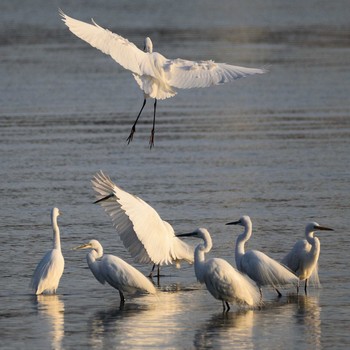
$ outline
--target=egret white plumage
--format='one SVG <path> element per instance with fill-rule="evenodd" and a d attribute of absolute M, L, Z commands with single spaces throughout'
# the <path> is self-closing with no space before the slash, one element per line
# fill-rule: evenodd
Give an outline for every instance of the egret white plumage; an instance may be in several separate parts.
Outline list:
<path fill-rule="evenodd" d="M 162 219 L 154 209 L 140 198 L 134 195 L 128 193 L 114 184 L 110 178 L 101 171 L 94 176 L 92 182 L 92 186 L 98 200 L 94 203 L 100 203 L 111 218 L 112 222 L 124 245 L 128 250 L 136 262 L 144 264 L 153 263 L 154 265 L 150 277 L 156 264 L 158 267 L 158 278 L 159 276 L 159 266 L 171 264 L 175 263 L 178 268 L 181 261 L 193 262 L 193 248 L 175 236 L 174 230 L 170 224 Z"/>
<path fill-rule="evenodd" d="M 314 236 L 314 232 L 323 230 L 328 231 L 333 231 L 333 229 L 323 226 L 322 226 L 315 222 L 310 222 L 312 223 L 307 224 L 305 230 L 305 239 L 298 240 L 293 247 L 289 253 L 282 259 L 282 263 L 289 267 L 298 276 L 300 280 L 305 280 L 305 285 L 304 290 L 307 295 L 307 287 L 309 278 L 312 277 L 316 284 L 319 284 L 318 271 L 318 262 L 320 251 L 320 242 L 318 238 Z"/>
<path fill-rule="evenodd" d="M 205 254 L 211 250 L 212 246 L 212 239 L 207 229 L 203 228 L 199 228 L 191 233 L 180 234 L 177 236 L 191 236 L 203 239 L 204 243 L 199 244 L 195 249 L 194 258 L 194 268 L 197 279 L 201 284 L 205 284 L 208 290 L 214 298 L 222 301 L 224 311 L 229 311 L 230 307 L 229 302 L 234 302 L 240 305 L 257 306 L 261 300 L 260 294 L 254 283 L 223 259 L 217 258 L 212 258 L 206 261 L 205 260 Z"/>
<path fill-rule="evenodd" d="M 61 250 L 60 235 L 60 231 L 58 226 L 57 219 L 60 214 L 59 208 L 53 208 L 51 211 L 51 220 L 53 231 L 53 249 L 49 250 L 38 264 L 35 270 L 31 280 L 30 286 L 36 295 L 43 294 L 55 294 L 59 284 L 62 275 L 64 270 L 64 259 Z"/>
<path fill-rule="evenodd" d="M 73 249 L 91 249 L 91 250 L 86 257 L 88 265 L 96 279 L 102 284 L 107 283 L 119 291 L 121 301 L 122 305 L 125 301 L 124 293 L 128 293 L 133 294 L 137 292 L 146 292 L 154 295 L 157 291 L 151 281 L 135 268 L 118 257 L 111 255 L 103 255 L 103 246 L 96 240 L 91 240 L 90 242 L 79 246 Z"/>
<path fill-rule="evenodd" d="M 244 227 L 244 232 L 237 237 L 235 251 L 235 258 L 237 269 L 246 274 L 257 283 L 257 284 L 262 294 L 261 287 L 266 286 L 273 286 L 279 296 L 282 296 L 278 288 L 287 285 L 293 284 L 298 286 L 298 277 L 290 270 L 275 260 L 258 250 L 250 250 L 245 253 L 245 244 L 250 238 L 252 234 L 252 223 L 250 217 L 245 215 L 240 218 L 240 220 L 228 223 L 225 225 L 239 225 Z"/>
<path fill-rule="evenodd" d="M 237 79 L 255 74 L 261 74 L 267 71 L 263 69 L 242 67 L 221 63 L 216 63 L 211 60 L 198 62 L 181 59 L 168 59 L 159 53 L 153 51 L 153 44 L 149 37 L 145 38 L 144 47 L 144 51 L 138 49 L 135 45 L 119 35 L 101 27 L 92 19 L 92 25 L 69 17 L 60 10 L 60 14 L 63 18 L 62 19 L 72 33 L 92 46 L 111 56 L 114 60 L 127 70 L 131 71 L 138 85 L 144 93 L 144 100 L 140 111 L 133 125 L 129 136 L 127 139 L 128 144 L 132 141 L 138 120 L 146 103 L 146 98 L 154 98 L 154 104 L 153 125 L 150 140 L 150 148 L 154 145 L 155 120 L 157 100 L 161 100 L 172 97 L 176 95 L 176 89 L 185 89 L 205 87 L 231 82 Z"/>

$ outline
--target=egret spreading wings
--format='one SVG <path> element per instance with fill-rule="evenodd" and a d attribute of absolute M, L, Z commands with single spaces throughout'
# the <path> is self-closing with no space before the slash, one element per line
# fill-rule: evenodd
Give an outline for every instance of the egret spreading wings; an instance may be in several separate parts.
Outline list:
<path fill-rule="evenodd" d="M 154 264 L 151 275 L 155 266 L 166 265 L 176 263 L 177 267 L 182 260 L 192 263 L 194 259 L 194 252 L 193 248 L 175 236 L 174 230 L 170 224 L 162 219 L 154 209 L 140 198 L 123 190 L 112 182 L 110 178 L 101 171 L 95 175 L 92 181 L 92 186 L 98 200 L 94 203 L 100 203 L 111 218 L 112 222 L 124 245 L 128 250 L 136 262 L 145 264 L 150 263 Z"/>
<path fill-rule="evenodd" d="M 265 69 L 241 67 L 222 63 L 216 63 L 212 60 L 202 61 L 192 61 L 181 59 L 169 59 L 158 53 L 153 51 L 153 44 L 149 37 L 145 38 L 144 47 L 144 51 L 140 50 L 132 43 L 121 36 L 101 27 L 92 19 L 92 25 L 69 17 L 60 10 L 60 14 L 64 22 L 72 33 L 92 46 L 111 56 L 114 60 L 127 70 L 131 71 L 136 81 L 141 89 L 144 93 L 144 100 L 140 111 L 133 125 L 129 136 L 127 139 L 128 144 L 132 141 L 138 120 L 146 103 L 146 98 L 154 98 L 154 104 L 153 125 L 150 140 L 150 148 L 154 145 L 155 120 L 157 100 L 160 100 L 172 97 L 177 94 L 176 89 L 202 88 L 225 83 L 255 74 L 261 74 L 266 72 Z"/>

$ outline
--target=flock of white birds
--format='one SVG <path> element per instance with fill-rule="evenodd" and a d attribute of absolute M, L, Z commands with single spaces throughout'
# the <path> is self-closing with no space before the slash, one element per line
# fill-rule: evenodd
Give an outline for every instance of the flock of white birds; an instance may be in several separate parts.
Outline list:
<path fill-rule="evenodd" d="M 262 287 L 271 286 L 281 296 L 280 288 L 294 286 L 299 294 L 299 281 L 305 281 L 305 295 L 309 278 L 319 281 L 317 267 L 320 250 L 320 242 L 313 232 L 321 230 L 333 230 L 313 222 L 306 226 L 304 239 L 297 241 L 289 253 L 279 262 L 258 250 L 245 251 L 245 244 L 252 236 L 252 223 L 249 216 L 243 216 L 239 220 L 226 224 L 244 226 L 244 232 L 237 236 L 235 252 L 236 268 L 224 259 L 216 258 L 206 259 L 205 254 L 212 249 L 212 239 L 207 229 L 199 228 L 193 232 L 177 235 L 171 225 L 162 219 L 154 209 L 140 198 L 123 190 L 101 171 L 93 177 L 92 186 L 97 199 L 94 203 L 99 203 L 109 215 L 118 234 L 134 261 L 141 264 L 153 264 L 152 271 L 148 277 L 118 257 L 103 253 L 103 247 L 96 239 L 73 249 L 90 249 L 86 257 L 88 266 L 97 280 L 102 284 L 107 283 L 119 291 L 121 304 L 125 302 L 125 294 L 133 294 L 139 292 L 154 294 L 159 293 L 152 280 L 155 267 L 158 267 L 157 279 L 161 265 L 176 264 L 177 268 L 183 260 L 193 265 L 197 280 L 204 285 L 214 298 L 222 301 L 223 311 L 228 311 L 231 303 L 253 307 L 262 305 Z M 153 125 L 150 140 L 150 147 L 154 146 L 155 118 L 157 101 L 174 96 L 179 88 L 184 89 L 217 85 L 254 74 L 266 73 L 264 69 L 242 67 L 208 61 L 197 62 L 180 59 L 168 59 L 153 50 L 153 46 L 150 38 L 146 38 L 144 52 L 126 39 L 99 26 L 95 22 L 88 24 L 69 17 L 60 11 L 63 20 L 71 32 L 94 47 L 109 55 L 122 66 L 131 71 L 136 81 L 144 93 L 144 102 L 127 139 L 128 143 L 133 139 L 137 122 L 148 98 L 154 98 Z M 61 250 L 59 226 L 57 222 L 60 212 L 58 208 L 52 208 L 51 219 L 53 230 L 53 249 L 47 252 L 35 269 L 31 282 L 31 288 L 35 294 L 55 294 L 64 270 L 64 260 Z M 179 237 L 192 236 L 203 240 L 195 249 Z"/>
<path fill-rule="evenodd" d="M 194 232 L 176 235 L 171 225 L 162 219 L 152 207 L 140 198 L 123 190 L 112 182 L 110 178 L 101 171 L 94 176 L 92 184 L 97 200 L 109 215 L 115 228 L 125 247 L 137 263 L 158 265 L 158 281 L 159 279 L 159 265 L 178 264 L 183 261 L 194 264 L 195 275 L 200 283 L 205 285 L 214 298 L 222 301 L 224 311 L 228 311 L 232 302 L 251 307 L 262 306 L 262 287 L 267 286 L 273 287 L 280 297 L 282 295 L 278 288 L 295 285 L 299 294 L 299 281 L 305 280 L 305 295 L 307 291 L 307 282 L 313 274 L 318 281 L 317 264 L 320 252 L 320 243 L 314 232 L 320 230 L 333 230 L 313 222 L 306 226 L 305 239 L 297 241 L 291 251 L 279 262 L 256 250 L 245 251 L 244 244 L 252 235 L 252 223 L 249 216 L 244 216 L 237 221 L 228 223 L 228 225 L 242 225 L 245 231 L 237 237 L 235 253 L 236 269 L 224 259 L 216 258 L 206 260 L 205 255 L 212 249 L 212 239 L 207 229 L 199 228 Z M 124 293 L 131 294 L 138 292 L 156 294 L 157 290 L 153 284 L 152 273 L 147 277 L 135 268 L 118 257 L 108 254 L 104 256 L 102 245 L 94 239 L 73 249 L 91 249 L 86 257 L 88 266 L 97 280 L 103 284 L 107 283 L 119 291 L 121 304 L 125 301 Z M 31 282 L 31 286 L 35 294 L 51 294 L 56 292 L 64 269 L 64 259 L 61 252 L 60 235 L 57 219 L 60 214 L 59 209 L 53 208 L 51 215 L 54 238 L 53 250 L 48 251 L 36 268 Z M 194 249 L 178 237 L 192 236 L 200 238 L 204 241 Z"/>

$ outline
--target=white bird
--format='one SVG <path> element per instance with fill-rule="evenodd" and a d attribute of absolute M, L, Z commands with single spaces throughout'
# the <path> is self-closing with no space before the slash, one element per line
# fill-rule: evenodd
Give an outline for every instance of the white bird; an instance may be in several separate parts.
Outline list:
<path fill-rule="evenodd" d="M 64 270 L 64 259 L 61 251 L 60 234 L 59 228 L 57 222 L 57 218 L 60 214 L 59 208 L 53 208 L 51 212 L 51 221 L 53 229 L 53 249 L 49 250 L 42 259 L 37 266 L 32 277 L 31 281 L 30 286 L 36 295 L 43 294 L 55 294 L 59 284 L 59 282 Z"/>
<path fill-rule="evenodd" d="M 304 290 L 307 295 L 307 286 L 309 278 L 313 277 L 317 285 L 319 283 L 318 272 L 318 262 L 320 251 L 320 242 L 318 238 L 314 236 L 314 232 L 320 230 L 333 231 L 333 229 L 327 227 L 321 226 L 317 222 L 312 222 L 306 225 L 305 232 L 305 239 L 298 240 L 293 247 L 289 253 L 282 259 L 282 263 L 289 267 L 293 271 L 294 271 L 300 280 L 305 280 L 305 285 Z"/>
<path fill-rule="evenodd" d="M 273 286 L 279 297 L 282 296 L 278 288 L 286 285 L 294 284 L 298 287 L 298 282 L 299 280 L 297 276 L 287 268 L 275 260 L 258 250 L 250 250 L 245 253 L 245 244 L 250 238 L 252 234 L 252 223 L 249 216 L 243 216 L 237 221 L 228 223 L 225 225 L 240 225 L 244 227 L 244 232 L 237 237 L 235 251 L 235 258 L 237 269 L 246 274 L 257 283 L 261 293 L 261 286 Z"/>
<path fill-rule="evenodd" d="M 147 292 L 151 294 L 156 294 L 156 290 L 151 281 L 135 268 L 116 256 L 110 255 L 103 255 L 103 248 L 97 240 L 91 240 L 90 242 L 79 246 L 73 249 L 91 249 L 91 250 L 86 257 L 88 265 L 96 279 L 102 284 L 106 282 L 119 291 L 121 302 L 122 305 L 125 301 L 124 293 L 128 293 L 133 294 L 137 292 Z"/>
<path fill-rule="evenodd" d="M 205 254 L 211 250 L 212 246 L 212 239 L 207 229 L 203 228 L 198 228 L 197 230 L 191 233 L 179 234 L 178 236 L 191 236 L 203 239 L 204 243 L 199 244 L 195 249 L 194 258 L 194 266 L 196 278 L 201 284 L 205 284 L 208 290 L 214 298 L 222 301 L 224 311 L 229 311 L 230 307 L 229 302 L 234 302 L 240 305 L 257 306 L 261 301 L 261 296 L 256 286 L 248 278 L 238 271 L 225 260 L 218 258 L 212 258 L 206 261 L 205 260 Z"/>
<path fill-rule="evenodd" d="M 193 248 L 175 236 L 174 230 L 169 223 L 161 219 L 158 213 L 149 205 L 140 198 L 134 195 L 128 193 L 117 186 L 112 182 L 110 178 L 101 171 L 94 176 L 92 182 L 92 186 L 98 200 L 94 203 L 99 203 L 111 217 L 112 222 L 124 245 L 128 250 L 136 262 L 144 264 L 153 263 L 154 265 L 150 277 L 156 265 L 158 265 L 158 278 L 159 276 L 159 266 L 171 264 L 175 263 L 178 268 L 182 260 L 193 263 Z"/>
<path fill-rule="evenodd" d="M 131 71 L 138 85 L 144 93 L 144 99 L 142 107 L 133 125 L 129 136 L 127 140 L 128 144 L 132 141 L 138 120 L 146 103 L 146 98 L 151 98 L 155 99 L 154 106 L 153 125 L 150 140 L 150 147 L 154 146 L 154 140 L 155 120 L 157 100 L 161 100 L 172 97 L 176 95 L 176 89 L 185 89 L 205 87 L 226 83 L 244 77 L 255 74 L 261 74 L 267 71 L 263 69 L 242 67 L 221 63 L 216 63 L 211 60 L 198 62 L 181 59 L 168 59 L 159 53 L 153 51 L 153 45 L 150 38 L 146 37 L 144 43 L 144 51 L 138 49 L 135 45 L 119 35 L 101 27 L 92 19 L 92 25 L 69 17 L 60 10 L 60 14 L 63 18 L 62 19 L 72 33 L 92 46 L 111 56 L 114 60 L 127 70 Z"/>

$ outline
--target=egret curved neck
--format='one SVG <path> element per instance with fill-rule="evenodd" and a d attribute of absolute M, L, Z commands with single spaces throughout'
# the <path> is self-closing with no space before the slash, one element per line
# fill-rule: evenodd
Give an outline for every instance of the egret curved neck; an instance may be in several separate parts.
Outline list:
<path fill-rule="evenodd" d="M 248 223 L 245 227 L 244 232 L 237 237 L 235 251 L 235 259 L 237 268 L 240 269 L 240 263 L 241 259 L 245 253 L 245 244 L 250 238 L 252 234 L 252 226 Z"/>
<path fill-rule="evenodd" d="M 194 253 L 194 265 L 195 273 L 197 280 L 201 283 L 205 282 L 203 281 L 204 269 L 205 257 L 204 246 L 201 244 L 197 246 Z"/>
<path fill-rule="evenodd" d="M 60 236 L 60 232 L 57 221 L 57 216 L 53 215 L 52 215 L 51 219 L 53 231 L 53 248 L 56 249 L 61 250 Z"/>
<path fill-rule="evenodd" d="M 97 261 L 97 259 L 101 258 L 104 252 L 99 250 L 97 251 L 93 249 L 93 250 L 88 253 L 86 257 L 88 265 L 93 274 L 98 281 L 102 284 L 106 283 L 105 282 L 105 280 L 101 274 L 99 267 L 100 261 Z"/>
<path fill-rule="evenodd" d="M 202 238 L 204 239 L 204 243 L 198 245 L 195 250 L 194 254 L 195 272 L 197 279 L 200 283 L 204 282 L 203 278 L 204 274 L 205 270 L 204 272 L 205 266 L 204 268 L 205 260 L 205 254 L 209 252 L 211 250 L 212 246 L 212 242 L 211 238 L 209 234 L 204 234 L 206 235 Z"/>
<path fill-rule="evenodd" d="M 311 248 L 311 252 L 315 255 L 319 254 L 320 248 L 320 242 L 318 238 L 316 237 L 314 237 L 314 232 L 312 231 L 310 232 L 306 232 L 306 234 L 305 234 L 307 242 L 312 246 Z"/>

